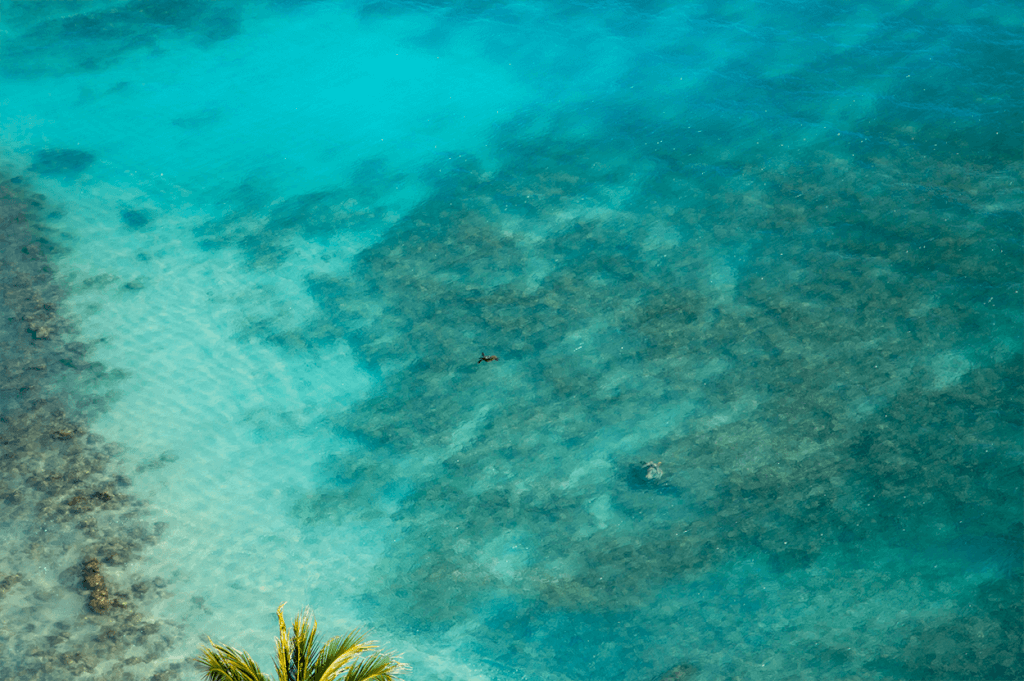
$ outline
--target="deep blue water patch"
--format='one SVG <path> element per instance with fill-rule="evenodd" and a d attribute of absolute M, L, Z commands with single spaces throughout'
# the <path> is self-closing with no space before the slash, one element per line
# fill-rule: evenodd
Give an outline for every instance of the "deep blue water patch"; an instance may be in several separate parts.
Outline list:
<path fill-rule="evenodd" d="M 144 229 L 148 226 L 151 220 L 147 211 L 143 210 L 125 208 L 121 212 L 121 218 L 122 222 L 129 230 L 136 231 Z"/>
<path fill-rule="evenodd" d="M 15 29 L 17 40 L 6 40 L 1 52 L 0 69 L 9 77 L 33 77 L 79 71 L 101 71 L 111 67 L 132 54 L 157 47 L 161 38 L 182 34 L 200 45 L 218 42 L 239 34 L 242 17 L 241 6 L 234 3 L 206 3 L 193 0 L 133 0 L 120 5 L 98 8 L 90 5 L 50 7 L 42 11 L 12 13 L 8 30 Z M 5 7 L 23 7 L 32 3 L 8 2 Z"/>
<path fill-rule="evenodd" d="M 29 167 L 30 171 L 43 175 L 58 176 L 76 176 L 85 171 L 95 160 L 95 156 L 88 152 L 76 149 L 49 148 L 38 151 L 34 156 L 34 161 Z"/>

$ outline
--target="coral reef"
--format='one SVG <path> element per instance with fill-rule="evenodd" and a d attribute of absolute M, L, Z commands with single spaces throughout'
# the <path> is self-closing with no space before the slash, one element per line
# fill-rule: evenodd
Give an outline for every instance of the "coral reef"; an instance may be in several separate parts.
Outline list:
<path fill-rule="evenodd" d="M 51 239 L 42 216 L 49 214 L 44 196 L 33 193 L 21 178 L 0 177 L 0 338 L 0 461 L 4 474 L 0 489 L 5 526 L 4 555 L 0 562 L 0 594 L 10 615 L 31 613 L 32 627 L 18 629 L 6 640 L 0 674 L 6 678 L 52 680 L 90 677 L 94 673 L 108 679 L 179 678 L 180 663 L 169 665 L 159 659 L 174 638 L 174 628 L 146 616 L 146 603 L 159 589 L 139 581 L 128 591 L 129 570 L 144 546 L 155 542 L 161 529 L 145 521 L 145 504 L 130 495 L 131 481 L 117 469 L 118 446 L 90 432 L 89 420 L 104 403 L 92 399 L 76 405 L 77 386 L 110 383 L 105 367 L 88 359 L 89 348 L 73 340 L 74 324 L 61 315 L 62 289 L 56 284 L 50 258 L 60 250 Z M 77 598 L 81 613 L 45 609 L 48 602 Z M 126 659 L 129 666 L 140 665 L 135 672 L 124 669 Z"/>
<path fill-rule="evenodd" d="M 656 610 L 660 593 L 704 583 L 731 564 L 763 563 L 766 576 L 828 600 L 837 583 L 871 601 L 906 596 L 900 582 L 867 582 L 841 566 L 882 551 L 907 561 L 958 536 L 977 536 L 998 570 L 983 589 L 962 582 L 969 554 L 950 547 L 913 592 L 922 608 L 947 591 L 966 589 L 983 626 L 965 626 L 952 608 L 944 619 L 969 650 L 988 650 L 985 664 L 951 656 L 941 669 L 947 677 L 1001 674 L 1024 663 L 993 652 L 1019 648 L 1021 626 L 1007 626 L 1019 589 L 1020 536 L 1020 486 L 1019 435 L 1024 357 L 1001 337 L 976 335 L 994 322 L 1010 336 L 1008 319 L 990 319 L 986 304 L 1008 310 L 1021 291 L 1020 243 L 998 251 L 979 245 L 1009 234 L 1020 216 L 971 208 L 1005 203 L 1014 185 L 1002 186 L 977 169 L 879 127 L 869 131 L 872 145 L 840 142 L 771 159 L 752 150 L 710 175 L 665 157 L 657 173 L 618 174 L 596 150 L 562 150 L 553 136 L 508 152 L 500 171 L 442 174 L 431 197 L 405 216 L 381 242 L 358 255 L 355 277 L 311 276 L 308 288 L 325 313 L 281 344 L 299 352 L 345 339 L 383 380 L 383 389 L 334 419 L 339 436 L 359 438 L 366 455 L 336 461 L 335 485 L 300 513 L 344 524 L 347 507 L 366 520 L 380 513 L 403 527 L 403 541 L 388 554 L 400 570 L 376 594 L 380 615 L 438 632 L 497 599 L 492 626 L 476 643 L 488 655 L 532 655 L 528 646 L 508 642 L 538 629 L 555 640 L 581 629 L 587 642 L 607 639 L 600 613 Z M 510 577 L 487 567 L 468 546 L 492 546 L 507 535 L 524 538 L 525 567 Z M 403 470 L 404 495 L 396 512 L 379 507 L 380 485 L 397 453 L 411 451 L 430 463 Z M 708 607 L 732 614 L 737 598 L 765 618 L 777 608 L 737 577 Z M 469 341 L 503 349 L 499 372 L 465 373 L 457 364 Z M 935 360 L 969 342 L 982 344 L 967 369 L 951 382 Z M 851 631 L 835 634 L 830 665 L 854 671 L 840 640 L 877 652 L 877 642 Z M 940 668 L 906 647 L 901 668 L 928 675 Z M 666 482 L 641 458 L 686 472 Z M 607 207 L 602 191 L 620 182 L 618 195 L 638 198 Z M 598 444 L 618 433 L 622 451 L 604 452 Z M 1005 598 L 989 601 L 986 589 L 998 584 Z M 676 623 L 650 617 L 650 632 Z M 958 219 L 937 225 L 934 216 L 952 211 Z M 723 263 L 721 253 L 731 249 L 745 257 Z M 443 527 L 417 519 L 450 518 Z M 658 138 L 685 143 L 662 129 Z"/>

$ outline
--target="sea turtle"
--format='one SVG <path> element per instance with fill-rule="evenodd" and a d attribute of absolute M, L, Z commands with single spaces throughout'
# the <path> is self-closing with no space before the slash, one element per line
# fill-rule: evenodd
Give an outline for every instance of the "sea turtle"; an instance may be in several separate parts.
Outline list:
<path fill-rule="evenodd" d="M 660 480 L 663 476 L 663 471 L 661 468 L 661 462 L 648 461 L 641 466 L 645 469 L 645 480 L 652 481 Z"/>

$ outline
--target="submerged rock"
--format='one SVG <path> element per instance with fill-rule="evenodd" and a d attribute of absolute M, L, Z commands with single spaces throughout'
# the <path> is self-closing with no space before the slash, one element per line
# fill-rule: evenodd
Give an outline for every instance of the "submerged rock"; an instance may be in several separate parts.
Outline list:
<path fill-rule="evenodd" d="M 5 577 L 0 581 L 0 597 L 2 597 L 16 584 L 21 580 L 21 574 L 13 574 Z"/>
<path fill-rule="evenodd" d="M 95 557 L 83 561 L 82 574 L 83 582 L 90 592 L 89 597 L 89 606 L 96 614 L 103 614 L 109 611 L 111 605 L 111 601 L 104 578 L 100 572 L 100 563 Z"/>
<path fill-rule="evenodd" d="M 76 495 L 66 502 L 74 511 L 79 513 L 92 510 L 93 506 L 88 499 L 88 498 L 82 495 Z"/>

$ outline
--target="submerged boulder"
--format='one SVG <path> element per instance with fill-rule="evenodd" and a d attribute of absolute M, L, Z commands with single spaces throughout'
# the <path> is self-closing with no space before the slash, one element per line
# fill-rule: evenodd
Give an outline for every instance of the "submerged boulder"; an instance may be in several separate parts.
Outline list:
<path fill-rule="evenodd" d="M 83 582 L 89 590 L 89 606 L 96 614 L 103 614 L 109 611 L 111 605 L 111 601 L 105 581 L 100 571 L 100 562 L 95 558 L 89 558 L 83 562 L 82 575 Z"/>

